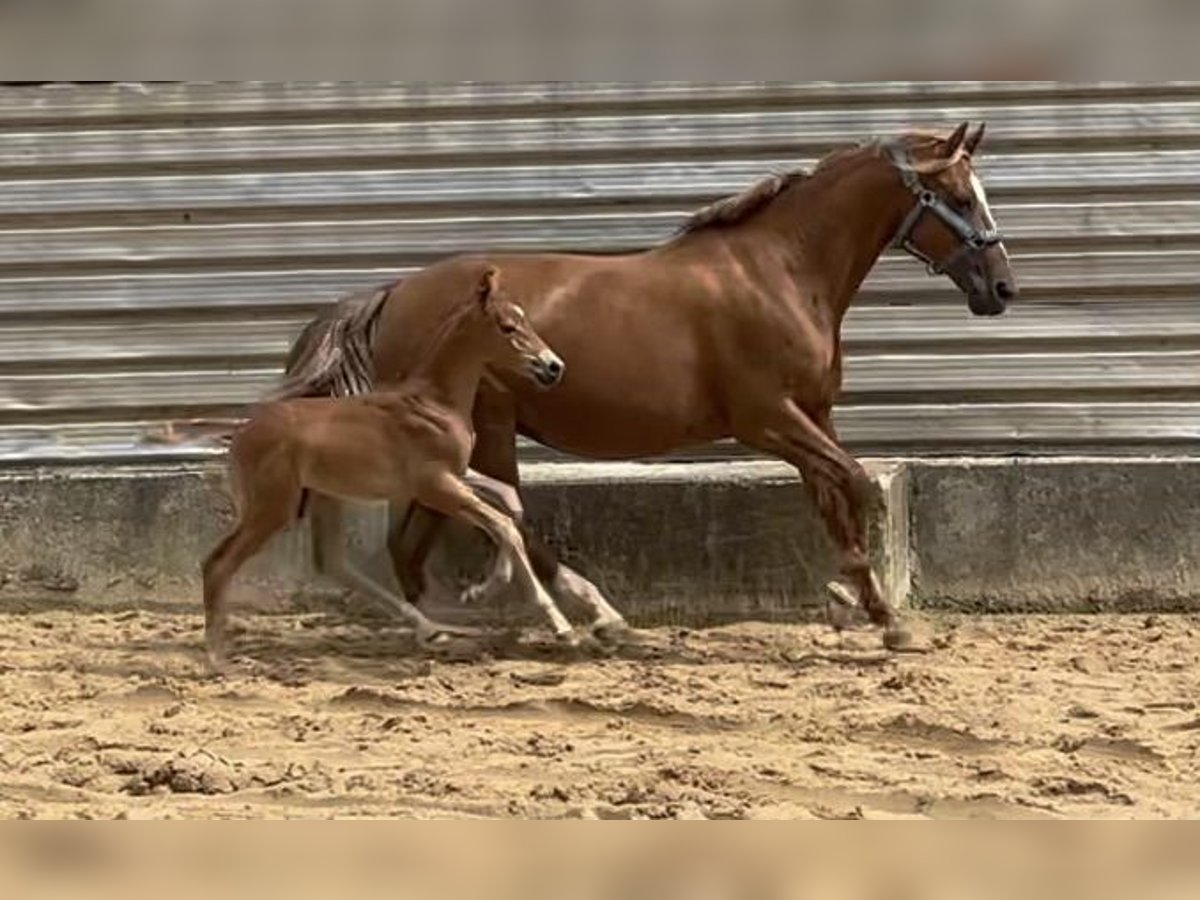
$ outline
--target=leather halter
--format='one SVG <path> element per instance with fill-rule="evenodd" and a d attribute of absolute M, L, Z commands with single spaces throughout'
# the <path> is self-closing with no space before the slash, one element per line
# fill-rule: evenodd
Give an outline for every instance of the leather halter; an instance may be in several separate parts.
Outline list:
<path fill-rule="evenodd" d="M 945 274 L 965 253 L 981 251 L 1002 242 L 1003 238 L 998 230 L 980 230 L 950 206 L 940 195 L 923 184 L 918 173 L 912 166 L 906 149 L 895 143 L 886 146 L 887 157 L 900 174 L 905 186 L 915 195 L 917 202 L 904 219 L 892 241 L 892 246 L 902 249 L 926 265 L 927 270 L 934 275 Z M 912 241 L 912 233 L 922 217 L 927 212 L 936 216 L 960 239 L 960 245 L 948 258 L 940 262 L 934 260 L 918 248 Z"/>

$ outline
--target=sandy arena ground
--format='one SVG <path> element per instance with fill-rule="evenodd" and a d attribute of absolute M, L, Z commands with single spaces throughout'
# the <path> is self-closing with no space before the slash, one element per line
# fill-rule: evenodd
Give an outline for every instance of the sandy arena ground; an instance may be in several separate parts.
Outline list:
<path fill-rule="evenodd" d="M 49 612 L 0 615 L 0 815 L 7 817 L 581 817 L 585 818 L 996 817 L 1179 817 L 1200 814 L 1200 616 L 926 619 L 932 653 L 883 658 L 873 633 L 848 635 L 841 647 L 827 628 L 750 625 L 704 631 L 656 630 L 618 657 L 566 664 L 532 637 L 496 656 L 463 663 L 415 655 L 409 636 L 325 615 L 241 618 L 235 648 L 257 662 L 220 680 L 207 674 L 199 653 L 199 615 Z"/>

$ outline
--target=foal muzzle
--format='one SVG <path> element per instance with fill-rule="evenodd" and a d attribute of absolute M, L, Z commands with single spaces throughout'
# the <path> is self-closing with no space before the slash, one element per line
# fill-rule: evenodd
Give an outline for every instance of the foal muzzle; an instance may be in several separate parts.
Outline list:
<path fill-rule="evenodd" d="M 549 349 L 539 354 L 531 360 L 530 367 L 534 377 L 541 386 L 550 387 L 558 384 L 562 379 L 565 372 L 565 363 Z"/>

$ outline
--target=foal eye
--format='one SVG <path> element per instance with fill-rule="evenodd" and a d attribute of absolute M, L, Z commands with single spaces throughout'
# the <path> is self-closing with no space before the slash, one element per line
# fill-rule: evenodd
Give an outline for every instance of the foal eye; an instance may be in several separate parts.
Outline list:
<path fill-rule="evenodd" d="M 511 335 L 517 331 L 517 326 L 509 324 L 505 324 L 500 326 L 502 333 L 506 335 Z"/>

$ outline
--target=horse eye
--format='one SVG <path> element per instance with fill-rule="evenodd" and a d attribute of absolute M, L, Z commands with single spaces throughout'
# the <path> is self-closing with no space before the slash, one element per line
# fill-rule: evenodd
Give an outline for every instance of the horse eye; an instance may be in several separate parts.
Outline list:
<path fill-rule="evenodd" d="M 517 326 L 509 324 L 501 325 L 501 330 L 503 334 L 507 335 L 511 335 L 517 331 Z"/>

